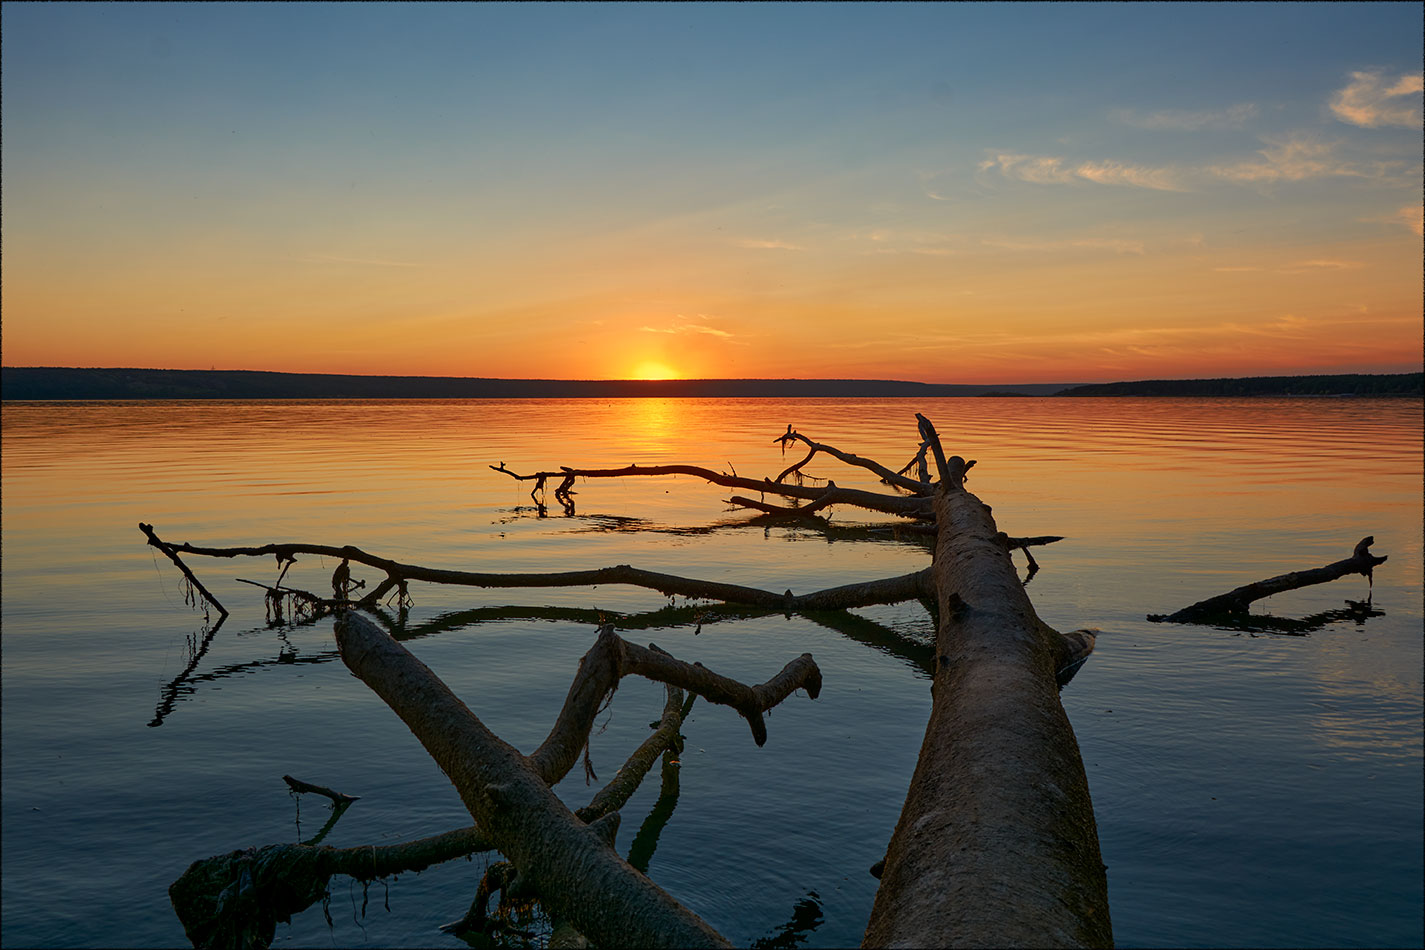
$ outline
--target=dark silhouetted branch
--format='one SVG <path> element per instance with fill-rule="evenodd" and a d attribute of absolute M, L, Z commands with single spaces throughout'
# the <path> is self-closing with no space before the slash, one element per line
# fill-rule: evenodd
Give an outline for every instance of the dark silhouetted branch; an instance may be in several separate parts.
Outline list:
<path fill-rule="evenodd" d="M 563 467 L 558 471 L 537 472 L 523 475 L 516 473 L 502 464 L 489 467 L 494 471 L 500 472 L 518 480 L 527 480 L 562 476 L 570 486 L 575 478 L 605 478 L 672 475 L 689 475 L 720 486 L 811 500 L 818 498 L 825 490 L 817 487 L 784 484 L 765 478 L 760 480 L 729 475 L 697 466 L 681 465 L 629 466 L 617 469 L 579 469 Z M 923 499 L 885 494 L 855 489 L 845 489 L 846 494 L 841 502 L 870 510 L 907 517 L 922 517 L 926 510 Z"/>
<path fill-rule="evenodd" d="M 1196 623 L 1211 623 L 1218 619 L 1246 616 L 1251 602 L 1279 593 L 1332 581 L 1345 576 L 1360 574 L 1373 583 L 1373 568 L 1387 560 L 1389 556 L 1375 556 L 1368 551 L 1375 539 L 1369 535 L 1356 544 L 1351 557 L 1318 568 L 1288 573 L 1245 585 L 1228 592 L 1193 604 L 1168 615 L 1149 615 L 1146 619 L 1157 622 Z"/>
<path fill-rule="evenodd" d="M 932 485 L 903 476 L 903 472 L 894 472 L 874 460 L 843 451 L 833 446 L 813 441 L 795 430 L 789 424 L 787 432 L 774 441 L 780 443 L 784 451 L 791 444 L 798 441 L 807 445 L 810 450 L 807 456 L 778 475 L 774 482 L 781 483 L 789 474 L 799 471 L 819 453 L 828 454 L 848 465 L 864 468 L 873 473 L 885 483 L 898 487 L 917 495 L 929 495 Z"/>
<path fill-rule="evenodd" d="M 180 570 L 197 591 L 201 593 L 205 600 L 217 610 L 221 616 L 226 617 L 229 613 L 218 600 L 207 590 L 186 565 L 177 555 L 172 547 L 158 539 L 151 525 L 140 523 L 139 528 L 148 537 L 148 543 L 163 552 Z"/>
<path fill-rule="evenodd" d="M 328 798 L 337 804 L 348 803 L 358 800 L 360 796 L 353 796 L 338 792 L 326 787 L 312 784 L 296 779 L 289 775 L 284 775 L 283 780 L 294 793 L 311 793 L 320 795 Z"/>

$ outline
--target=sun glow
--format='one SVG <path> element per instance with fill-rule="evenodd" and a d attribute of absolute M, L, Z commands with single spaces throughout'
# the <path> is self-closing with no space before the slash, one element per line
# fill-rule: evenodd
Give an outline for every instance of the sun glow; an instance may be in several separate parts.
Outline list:
<path fill-rule="evenodd" d="M 663 380 L 680 378 L 679 373 L 663 363 L 652 361 L 646 361 L 637 365 L 628 378 L 638 380 Z"/>

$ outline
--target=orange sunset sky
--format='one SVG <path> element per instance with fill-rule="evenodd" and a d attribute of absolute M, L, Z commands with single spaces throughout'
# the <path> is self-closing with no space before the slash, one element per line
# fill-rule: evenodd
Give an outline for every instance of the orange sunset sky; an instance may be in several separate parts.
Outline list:
<path fill-rule="evenodd" d="M 7 4 L 3 12 L 3 360 L 6 366 L 114 366 L 497 377 L 864 377 L 978 383 L 1420 370 L 1422 356 L 1421 5 L 1415 4 L 832 4 L 749 5 Z"/>

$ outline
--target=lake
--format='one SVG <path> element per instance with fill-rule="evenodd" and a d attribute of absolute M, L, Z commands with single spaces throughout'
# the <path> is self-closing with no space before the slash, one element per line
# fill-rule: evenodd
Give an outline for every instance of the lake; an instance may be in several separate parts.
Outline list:
<path fill-rule="evenodd" d="M 802 457 L 773 443 L 789 423 L 809 437 L 899 468 L 916 449 L 915 411 L 929 416 L 949 450 L 979 461 L 968 483 L 1010 535 L 1064 535 L 1033 553 L 1041 568 L 1026 588 L 1040 615 L 1057 629 L 1101 628 L 1096 653 L 1061 694 L 1083 753 L 1108 874 L 1115 938 L 1121 946 L 1421 946 L 1422 914 L 1422 402 L 1418 399 L 981 399 L 622 400 L 5 403 L 3 409 L 3 943 L 12 947 L 186 946 L 166 889 L 192 861 L 234 849 L 311 838 L 330 814 L 320 798 L 289 795 L 283 774 L 359 796 L 324 841 L 339 846 L 403 842 L 470 823 L 455 791 L 398 718 L 337 659 L 330 623 L 269 624 L 261 590 L 234 580 L 275 581 L 272 559 L 186 560 L 232 614 L 207 644 L 204 615 L 186 604 L 180 576 L 136 528 L 148 521 L 166 541 L 221 546 L 287 541 L 347 545 L 410 564 L 484 571 L 548 571 L 620 564 L 795 593 L 924 568 L 929 547 L 912 536 L 851 530 L 893 519 L 835 507 L 830 530 L 757 526 L 723 502 L 731 493 L 688 477 L 588 480 L 577 485 L 577 514 L 540 517 L 524 484 L 492 471 L 682 462 L 762 478 Z M 914 603 L 856 611 L 884 635 L 860 638 L 794 615 L 631 631 L 627 635 L 746 682 L 762 682 L 803 651 L 815 655 L 826 684 L 815 702 L 799 692 L 773 711 L 762 749 L 733 711 L 699 702 L 685 725 L 676 807 L 658 839 L 648 874 L 739 945 L 794 931 L 812 948 L 858 944 L 876 892 L 868 868 L 884 854 L 909 782 L 930 707 L 929 680 L 895 641 L 925 642 L 928 616 Z M 653 591 L 607 587 L 495 591 L 413 584 L 406 642 L 497 734 L 527 752 L 544 737 L 595 629 L 592 624 L 476 608 L 564 606 L 637 614 L 669 603 Z M 328 901 L 277 927 L 276 946 L 462 946 L 436 927 L 465 913 L 488 857 L 477 855 L 369 887 L 334 877 Z M 1366 534 L 1386 556 L 1371 589 L 1360 575 L 1258 601 L 1255 614 L 1319 620 L 1304 636 L 1145 621 L 1244 583 L 1345 558 Z M 596 726 L 589 752 L 598 776 L 609 778 L 662 710 L 661 687 L 627 678 Z M 660 795 L 657 770 L 625 807 L 618 846 L 624 854 Z M 301 557 L 285 582 L 319 592 L 329 586 L 332 559 Z M 867 474 L 819 457 L 806 471 L 845 486 L 879 488 Z M 556 789 L 575 807 L 594 793 L 577 767 Z"/>

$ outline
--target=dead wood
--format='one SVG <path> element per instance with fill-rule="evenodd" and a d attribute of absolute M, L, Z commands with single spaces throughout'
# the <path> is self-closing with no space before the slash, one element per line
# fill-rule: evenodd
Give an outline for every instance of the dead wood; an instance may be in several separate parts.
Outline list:
<path fill-rule="evenodd" d="M 1319 568 L 1292 572 L 1242 586 L 1228 592 L 1193 604 L 1168 615 L 1148 615 L 1147 620 L 1155 622 L 1204 623 L 1245 617 L 1251 603 L 1275 594 L 1327 582 L 1353 574 L 1363 575 L 1373 584 L 1373 568 L 1386 561 L 1388 556 L 1373 556 L 1368 549 L 1374 542 L 1374 536 L 1367 536 L 1357 543 L 1351 556 Z"/>
<path fill-rule="evenodd" d="M 396 874 L 419 871 L 433 865 L 495 848 L 493 842 L 476 827 L 471 826 L 397 845 L 338 848 L 316 846 L 326 829 L 309 843 L 273 845 L 215 856 L 194 862 L 170 888 L 171 902 L 194 946 L 266 947 L 270 944 L 277 921 L 285 921 L 325 896 L 329 878 L 339 873 L 366 882 Z M 685 698 L 682 690 L 669 686 L 664 712 L 655 732 L 633 752 L 613 780 L 596 794 L 591 803 L 575 813 L 588 825 L 622 808 L 659 755 L 681 747 L 680 728 L 691 708 L 694 697 Z M 335 817 L 356 798 L 283 776 L 293 790 L 336 796 Z M 459 929 L 469 929 L 469 913 Z"/>
<path fill-rule="evenodd" d="M 628 758 L 612 779 L 597 793 L 587 806 L 576 810 L 575 815 L 588 824 L 611 812 L 619 810 L 637 789 L 660 755 L 669 754 L 675 758 L 682 753 L 683 741 L 679 731 L 697 698 L 696 694 L 688 694 L 685 700 L 683 690 L 667 684 L 665 708 L 659 721 L 655 725 L 655 730 Z"/>
<path fill-rule="evenodd" d="M 766 478 L 760 480 L 732 475 L 697 466 L 681 465 L 628 466 L 616 469 L 580 469 L 562 467 L 557 471 L 542 471 L 521 475 L 501 464 L 488 467 L 518 480 L 536 480 L 538 486 L 551 478 L 561 478 L 561 485 L 555 492 L 567 494 L 576 478 L 604 478 L 671 475 L 689 475 L 723 487 L 742 489 L 814 501 L 826 490 L 815 486 L 802 486 L 782 483 Z M 845 493 L 841 502 L 870 510 L 907 517 L 923 517 L 928 513 L 924 498 L 899 496 L 855 489 L 842 489 Z M 571 506 L 566 504 L 566 511 L 572 513 Z"/>
<path fill-rule="evenodd" d="M 328 798 L 336 804 L 348 804 L 359 799 L 359 796 L 351 796 L 326 787 L 312 784 L 296 779 L 289 775 L 284 775 L 283 780 L 294 793 L 314 793 Z"/>
<path fill-rule="evenodd" d="M 807 456 L 779 474 L 775 480 L 779 484 L 790 474 L 798 472 L 819 453 L 826 453 L 847 464 L 867 469 L 878 476 L 883 482 L 919 495 L 928 496 L 933 487 L 927 480 L 917 480 L 906 477 L 904 468 L 899 472 L 894 472 L 874 460 L 843 451 L 827 444 L 815 442 L 798 432 L 789 424 L 787 432 L 774 441 L 781 444 L 783 451 L 794 442 L 803 442 L 810 450 Z"/>
<path fill-rule="evenodd" d="M 790 662 L 775 678 L 760 686 L 749 687 L 697 665 L 678 660 L 653 645 L 644 648 L 616 636 L 611 625 L 602 626 L 594 646 L 584 655 L 565 702 L 548 737 L 529 757 L 529 764 L 548 785 L 556 784 L 572 768 L 585 745 L 595 717 L 605 697 L 615 689 L 622 675 L 636 674 L 695 693 L 712 702 L 733 707 L 748 721 L 758 746 L 765 744 L 766 731 L 762 713 L 781 702 L 797 688 L 805 688 L 812 699 L 819 695 L 821 676 L 809 653 Z"/>
<path fill-rule="evenodd" d="M 915 773 L 882 869 L 881 881 L 863 945 L 871 947 L 980 946 L 1104 946 L 1112 944 L 1106 881 L 1086 777 L 1076 740 L 1057 693 L 1056 674 L 1065 658 L 1064 641 L 1036 616 L 987 507 L 962 487 L 966 463 L 958 457 L 945 459 L 929 421 L 920 416 L 922 434 L 931 445 L 943 489 L 934 497 L 938 535 L 934 572 L 939 618 L 932 710 Z"/>
<path fill-rule="evenodd" d="M 148 544 L 157 548 L 165 554 L 180 570 L 188 581 L 222 617 L 226 617 L 229 613 L 218 600 L 210 593 L 177 555 L 172 547 L 158 539 L 151 525 L 140 523 L 139 528 L 148 537 Z"/>
<path fill-rule="evenodd" d="M 359 614 L 348 610 L 338 620 L 335 632 L 344 663 L 399 715 L 449 777 L 476 822 L 518 870 L 526 888 L 537 894 L 553 913 L 599 944 L 651 946 L 726 946 L 726 939 L 629 865 L 610 847 L 616 812 L 600 820 L 601 829 L 582 823 L 553 793 L 534 766 L 535 756 L 527 758 L 492 733 L 430 670 L 382 630 Z M 735 699 L 709 688 L 663 654 L 614 648 L 617 637 L 606 629 L 581 672 L 595 682 L 623 668 L 626 659 L 630 670 L 695 690 L 709 700 L 737 706 Z M 747 690 L 772 703 L 792 692 L 795 661 L 769 684 Z M 556 772 L 564 757 L 552 750 L 542 757 L 543 769 Z M 814 664 L 803 665 L 802 682 L 812 693 Z M 569 693 L 585 701 L 599 691 L 582 689 L 578 681 Z"/>
<path fill-rule="evenodd" d="M 194 862 L 169 888 L 170 900 L 189 940 L 196 946 L 242 950 L 270 946 L 277 922 L 286 922 L 324 897 L 330 876 L 341 873 L 363 881 L 428 867 L 492 847 L 478 829 L 469 827 L 398 845 L 343 848 L 297 844 L 279 844 L 230 852 Z"/>
<path fill-rule="evenodd" d="M 922 440 L 918 454 L 901 473 L 789 432 L 776 441 L 807 443 L 811 453 L 773 481 L 748 479 L 683 465 L 549 471 L 520 476 L 501 464 L 490 468 L 535 484 L 535 501 L 550 477 L 559 476 L 555 497 L 573 514 L 572 487 L 578 478 L 685 474 L 724 486 L 809 501 L 799 509 L 735 498 L 769 517 L 805 517 L 836 503 L 935 522 L 936 548 L 932 567 L 901 576 L 794 595 L 619 566 L 591 570 L 533 574 L 493 574 L 425 568 L 381 558 L 353 547 L 290 543 L 224 549 L 169 545 L 142 524 L 145 534 L 191 577 L 176 552 L 214 557 L 275 556 L 283 572 L 267 594 L 288 594 L 280 582 L 298 553 L 339 558 L 331 600 L 308 595 L 338 614 L 336 632 L 341 659 L 403 719 L 449 777 L 480 827 L 481 842 L 502 851 L 519 872 L 500 888 L 539 895 L 551 914 L 602 944 L 724 945 L 723 938 L 612 851 L 618 807 L 677 733 L 672 692 L 659 731 L 591 806 L 573 815 L 549 789 L 577 763 L 596 711 L 626 674 L 637 673 L 732 707 L 746 718 L 759 746 L 767 739 L 762 713 L 801 686 L 815 697 L 821 676 L 806 654 L 762 686 L 747 686 L 657 650 L 629 644 L 605 625 L 581 666 L 550 736 L 527 758 L 497 738 L 436 676 L 390 636 L 347 606 L 353 562 L 380 570 L 386 577 L 355 606 L 370 605 L 397 588 L 405 605 L 409 581 L 484 587 L 560 587 L 620 583 L 763 610 L 837 617 L 828 627 L 860 626 L 846 608 L 916 599 L 932 604 L 938 630 L 932 663 L 934 707 L 914 779 L 885 863 L 884 876 L 866 936 L 867 945 L 983 944 L 1088 945 L 1111 942 L 1104 875 L 1082 762 L 1056 691 L 1094 649 L 1091 630 L 1061 636 L 1036 617 L 1008 555 L 1012 548 L 1027 549 L 1058 537 L 1010 538 L 997 530 L 987 507 L 963 488 L 972 461 L 946 456 L 930 420 L 917 414 Z M 911 497 L 847 489 L 783 484 L 821 451 L 872 472 Z M 930 483 L 926 454 L 933 454 L 938 482 Z M 283 895 L 269 895 L 272 908 L 286 908 Z M 918 463 L 920 480 L 902 475 Z"/>
<path fill-rule="evenodd" d="M 298 543 L 286 543 L 220 548 L 196 546 L 186 542 L 177 546 L 158 541 L 165 549 L 194 555 L 223 558 L 269 556 L 292 560 L 300 553 L 339 558 L 383 570 L 396 585 L 412 581 L 487 588 L 564 587 L 619 583 L 651 589 L 663 594 L 723 601 L 790 611 L 839 609 L 897 602 L 918 596 L 928 578 L 928 569 L 907 575 L 825 589 L 805 594 L 777 593 L 739 585 L 701 580 L 621 565 L 588 570 L 542 573 L 484 573 L 430 568 L 398 562 L 367 553 L 356 547 Z M 341 601 L 320 601 L 325 605 L 335 605 Z M 153 538 L 151 526 L 142 525 Z"/>

